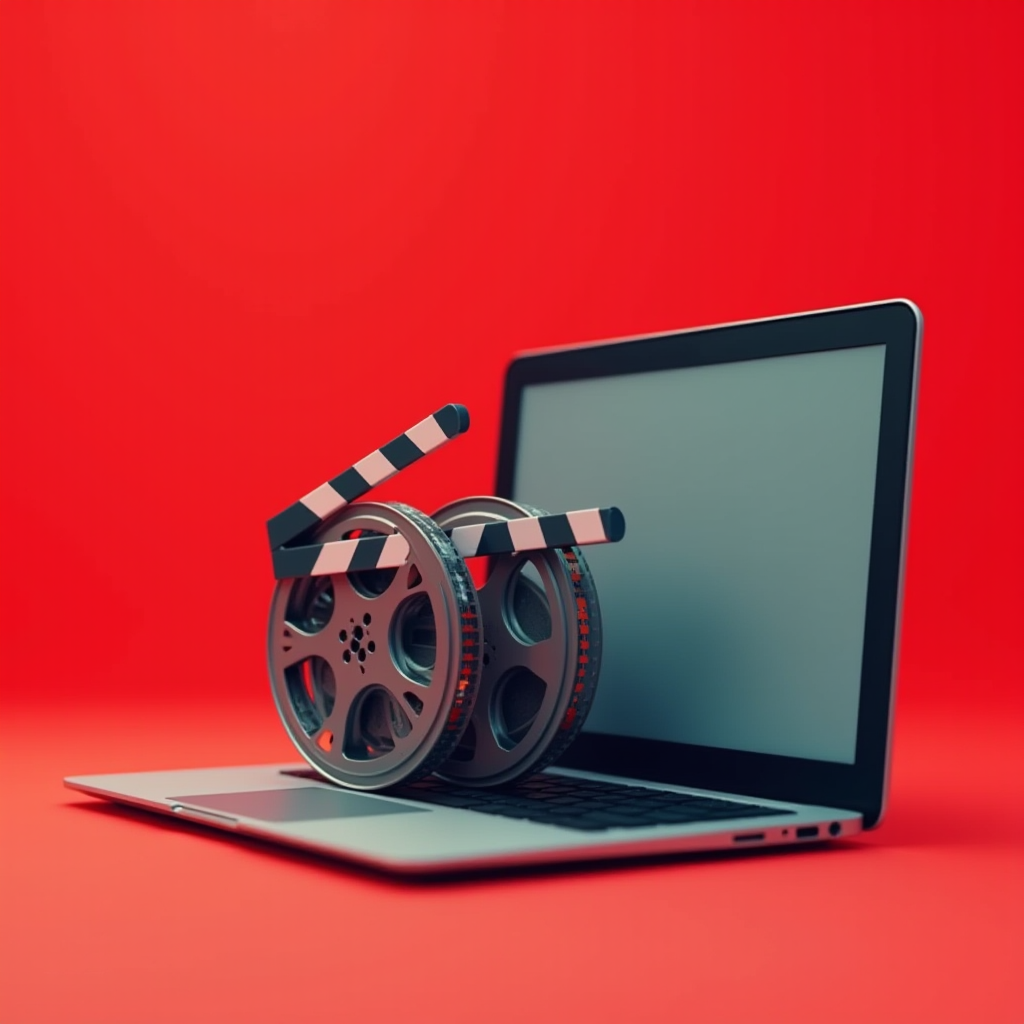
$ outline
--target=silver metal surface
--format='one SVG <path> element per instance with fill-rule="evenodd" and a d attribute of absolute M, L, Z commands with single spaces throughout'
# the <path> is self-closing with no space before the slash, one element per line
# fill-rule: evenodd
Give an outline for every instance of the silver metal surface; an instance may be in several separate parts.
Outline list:
<path fill-rule="evenodd" d="M 462 784 L 486 786 L 506 783 L 538 771 L 553 761 L 577 735 L 592 701 L 600 666 L 600 615 L 592 577 L 578 548 L 563 550 L 554 549 L 491 557 L 489 575 L 478 591 L 485 632 L 485 645 L 480 689 L 472 719 L 456 750 L 436 774 Z M 546 514 L 542 510 L 496 497 L 471 497 L 448 504 L 431 517 L 445 530 Z M 588 619 L 579 619 L 577 598 L 582 596 L 590 610 Z M 586 656 L 581 660 L 581 643 Z"/>
<path fill-rule="evenodd" d="M 408 564 L 397 569 L 365 571 L 281 581 L 275 589 L 269 614 L 268 659 L 273 695 L 285 729 L 303 757 L 328 779 L 359 790 L 379 789 L 426 774 L 442 763 L 457 743 L 471 715 L 479 678 L 478 635 L 467 641 L 466 622 L 479 623 L 476 591 L 466 565 L 437 526 L 420 512 L 405 505 L 369 503 L 351 504 L 314 536 L 317 542 L 340 540 L 354 535 L 401 533 L 411 546 Z"/>
<path fill-rule="evenodd" d="M 778 817 L 746 819 L 587 832 L 458 809 L 424 805 L 372 793 L 363 799 L 416 808 L 428 812 L 308 821 L 271 822 L 234 815 L 199 813 L 200 807 L 184 807 L 172 794 L 237 793 L 327 785 L 286 773 L 303 766 L 284 764 L 72 777 L 63 780 L 70 789 L 223 830 L 230 834 L 258 837 L 278 845 L 294 847 L 393 872 L 417 876 L 456 871 L 490 870 L 499 867 L 705 851 L 802 844 L 811 841 L 796 836 L 797 827 L 817 825 L 822 838 L 847 838 L 861 831 L 861 816 L 848 810 L 757 799 L 757 803 L 794 810 L 783 824 Z M 650 783 L 622 777 L 558 770 L 558 774 L 645 786 L 656 790 L 734 799 L 736 795 Z M 753 833 L 764 834 L 754 845 L 735 839 Z M 828 830 L 834 822 L 839 827 L 835 835 Z"/>
<path fill-rule="evenodd" d="M 867 826 L 874 829 L 881 823 L 887 811 L 889 795 L 900 647 L 901 642 L 908 536 L 912 491 L 912 475 L 915 449 L 916 423 L 924 323 L 923 314 L 919 307 L 909 299 L 898 300 L 907 306 L 914 316 L 916 326 L 915 349 L 906 470 L 904 484 L 904 501 L 900 543 L 898 577 L 893 651 L 885 750 L 886 750 L 881 802 L 877 818 Z"/>

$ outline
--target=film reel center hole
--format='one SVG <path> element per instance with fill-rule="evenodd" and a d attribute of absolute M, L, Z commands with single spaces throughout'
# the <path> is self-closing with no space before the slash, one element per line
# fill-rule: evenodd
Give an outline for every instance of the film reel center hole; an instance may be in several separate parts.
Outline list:
<path fill-rule="evenodd" d="M 540 573 L 532 560 L 526 560 L 519 565 L 510 578 L 506 587 L 504 602 L 505 619 L 512 633 L 524 644 L 533 645 L 549 639 L 552 634 L 552 620 L 550 608 Z"/>
<path fill-rule="evenodd" d="M 307 634 L 315 634 L 324 628 L 330 620 L 334 610 L 335 596 L 330 577 L 322 576 L 296 580 L 290 593 L 285 614 L 285 619 L 287 624 Z"/>
<path fill-rule="evenodd" d="M 517 667 L 506 673 L 495 686 L 491 699 L 490 714 L 492 730 L 498 743 L 503 749 L 510 750 L 520 743 L 530 730 L 542 705 L 547 686 L 544 680 L 524 667 Z"/>
<path fill-rule="evenodd" d="M 311 656 L 285 669 L 285 679 L 290 703 L 300 726 L 307 735 L 312 735 L 318 731 L 333 711 L 336 698 L 336 680 L 330 665 L 323 657 Z"/>
<path fill-rule="evenodd" d="M 353 571 L 348 573 L 347 577 L 355 591 L 365 598 L 371 599 L 381 596 L 390 587 L 398 572 L 397 568 Z M 358 529 L 344 533 L 343 539 L 365 538 L 385 535 L 377 531 L 365 530 Z"/>
<path fill-rule="evenodd" d="M 342 653 L 342 659 L 345 664 L 350 664 L 353 657 L 361 664 L 366 661 L 368 655 L 374 653 L 376 649 L 375 641 L 369 639 L 369 624 L 372 620 L 371 615 L 367 614 L 362 617 L 367 626 L 366 632 L 362 626 L 355 626 L 351 633 L 345 629 L 341 629 L 338 634 L 339 640 L 345 647 Z"/>
<path fill-rule="evenodd" d="M 390 631 L 390 645 L 393 661 L 403 675 L 412 681 L 427 686 L 431 680 L 436 658 L 436 624 L 429 596 L 423 592 L 406 598 L 399 606 L 392 621 Z"/>
<path fill-rule="evenodd" d="M 349 713 L 343 750 L 345 756 L 355 760 L 369 760 L 386 755 L 395 749 L 396 742 L 409 734 L 412 729 L 411 721 L 396 699 L 383 687 L 371 686 L 358 695 L 352 705 Z"/>

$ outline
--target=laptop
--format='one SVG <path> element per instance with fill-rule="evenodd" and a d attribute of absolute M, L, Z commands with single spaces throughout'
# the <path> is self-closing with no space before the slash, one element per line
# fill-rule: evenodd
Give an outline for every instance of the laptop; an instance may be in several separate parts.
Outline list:
<path fill-rule="evenodd" d="M 65 785 L 95 796 L 391 872 L 426 876 L 534 864 L 784 846 L 847 838 L 880 823 L 886 802 L 922 317 L 912 302 L 896 300 L 524 354 L 513 360 L 506 374 L 496 494 L 554 511 L 620 505 L 629 524 L 623 542 L 586 549 L 601 604 L 604 651 L 598 692 L 581 734 L 556 764 L 524 781 L 492 790 L 456 785 L 433 776 L 374 794 L 337 788 L 301 763 L 70 777 Z"/>

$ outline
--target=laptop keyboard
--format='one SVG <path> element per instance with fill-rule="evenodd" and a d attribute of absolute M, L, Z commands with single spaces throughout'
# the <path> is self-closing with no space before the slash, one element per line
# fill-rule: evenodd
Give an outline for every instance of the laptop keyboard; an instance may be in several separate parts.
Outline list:
<path fill-rule="evenodd" d="M 748 803 L 550 774 L 539 774 L 513 785 L 487 789 L 458 786 L 432 776 L 388 789 L 387 795 L 418 802 L 587 831 L 596 831 L 614 828 L 634 828 L 755 817 L 789 815 L 792 811 Z M 287 773 L 324 781 L 322 777 L 307 769 Z"/>

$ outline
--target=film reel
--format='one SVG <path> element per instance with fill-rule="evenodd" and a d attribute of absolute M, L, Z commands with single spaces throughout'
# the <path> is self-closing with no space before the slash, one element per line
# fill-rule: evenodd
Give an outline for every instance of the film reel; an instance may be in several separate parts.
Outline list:
<path fill-rule="evenodd" d="M 350 561 L 346 571 L 285 578 L 275 588 L 269 617 L 268 660 L 274 698 L 285 729 L 304 758 L 325 777 L 351 788 L 371 790 L 414 779 L 439 767 L 454 750 L 470 718 L 479 682 L 481 631 L 477 593 L 467 567 L 448 538 L 428 516 L 406 505 L 362 503 L 344 507 L 320 526 L 314 538 L 318 545 L 358 539 L 357 550 L 378 552 L 373 561 Z M 408 551 L 398 565 L 381 569 L 379 555 L 390 547 Z"/>
<path fill-rule="evenodd" d="M 353 789 L 381 789 L 441 769 L 441 774 L 470 785 L 497 785 L 543 769 L 567 747 L 581 728 L 596 689 L 600 660 L 600 615 L 593 581 L 578 545 L 618 542 L 625 533 L 625 519 L 615 506 L 552 514 L 494 497 L 469 498 L 443 507 L 435 520 L 404 504 L 354 503 L 377 485 L 469 429 L 469 415 L 465 407 L 450 403 L 307 494 L 267 522 L 276 588 L 272 599 L 268 632 L 268 660 L 275 703 L 289 736 L 304 758 L 326 778 Z M 492 573 L 479 595 L 464 558 L 490 556 Z M 484 662 L 485 697 L 480 713 L 473 715 Z M 485 622 L 496 637 L 485 656 Z"/>
<path fill-rule="evenodd" d="M 541 770 L 560 756 L 577 735 L 592 704 L 600 670 L 601 622 L 596 589 L 586 561 L 575 546 L 499 554 L 492 558 L 487 580 L 479 589 L 480 610 L 485 629 L 481 686 L 470 722 L 448 761 L 436 771 L 442 777 L 468 785 L 488 786 L 506 783 Z M 431 517 L 446 532 L 546 515 L 541 510 L 495 497 L 473 497 L 448 504 Z"/>

